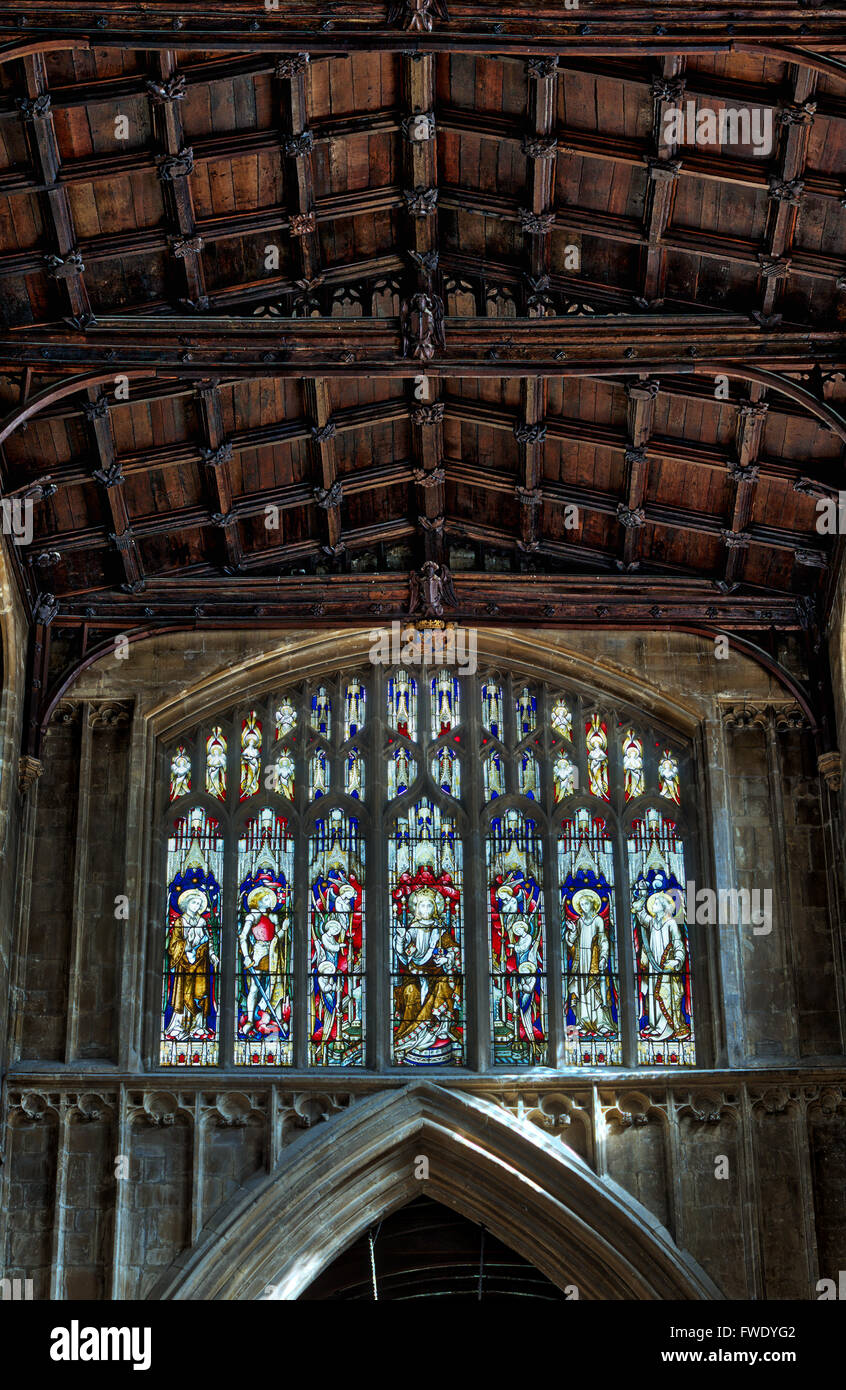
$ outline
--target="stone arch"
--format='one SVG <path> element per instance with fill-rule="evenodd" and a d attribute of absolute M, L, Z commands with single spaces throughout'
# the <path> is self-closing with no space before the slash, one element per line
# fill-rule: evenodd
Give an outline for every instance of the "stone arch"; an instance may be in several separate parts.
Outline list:
<path fill-rule="evenodd" d="M 344 1114 L 311 1129 L 286 1150 L 272 1172 L 252 1181 L 210 1221 L 193 1248 L 180 1257 L 151 1292 L 153 1299 L 295 1300 L 331 1261 L 373 1223 L 423 1193 L 484 1226 L 563 1288 L 575 1284 L 582 1299 L 709 1300 L 723 1297 L 712 1281 L 647 1209 L 607 1178 L 599 1178 L 580 1158 L 549 1134 L 489 1101 L 422 1081 L 354 1102 Z M 422 1182 L 413 1175 L 418 1155 L 429 1159 L 429 1179 Z"/>

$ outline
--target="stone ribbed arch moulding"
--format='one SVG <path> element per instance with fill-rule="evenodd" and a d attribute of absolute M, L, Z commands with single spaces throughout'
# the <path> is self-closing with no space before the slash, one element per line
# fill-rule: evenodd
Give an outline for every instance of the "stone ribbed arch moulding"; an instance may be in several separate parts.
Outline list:
<path fill-rule="evenodd" d="M 422 1081 L 356 1102 L 336 1118 L 307 1131 L 285 1151 L 273 1171 L 254 1178 L 212 1219 L 192 1249 L 180 1257 L 152 1290 L 152 1299 L 197 1300 L 296 1300 L 316 1277 L 371 1225 L 423 1194 L 484 1227 L 540 1270 L 560 1288 L 575 1284 L 582 1300 L 721 1300 L 718 1288 L 650 1212 L 610 1179 L 598 1177 L 578 1156 L 554 1138 L 488 1101 Z M 429 1180 L 416 1179 L 413 1172 L 419 1155 L 428 1158 Z"/>

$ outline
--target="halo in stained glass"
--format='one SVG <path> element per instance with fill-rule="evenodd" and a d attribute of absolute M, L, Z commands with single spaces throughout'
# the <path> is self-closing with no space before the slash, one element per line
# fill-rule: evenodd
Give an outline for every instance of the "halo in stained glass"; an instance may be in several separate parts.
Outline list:
<path fill-rule="evenodd" d="M 290 1065 L 292 1061 L 293 975 L 293 899 L 294 843 L 286 818 L 267 808 L 245 824 L 238 840 L 238 938 L 235 963 L 237 983 L 234 1055 L 236 1065 Z"/>

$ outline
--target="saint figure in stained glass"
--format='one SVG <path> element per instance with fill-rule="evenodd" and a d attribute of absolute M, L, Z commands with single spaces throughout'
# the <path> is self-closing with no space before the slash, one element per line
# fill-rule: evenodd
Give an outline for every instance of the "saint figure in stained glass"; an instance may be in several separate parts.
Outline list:
<path fill-rule="evenodd" d="M 522 739 L 535 730 L 537 719 L 537 706 L 536 697 L 527 687 L 523 687 L 519 692 L 516 702 L 516 712 L 517 734 L 518 740 Z"/>
<path fill-rule="evenodd" d="M 363 1064 L 364 1024 L 363 979 L 364 961 L 364 849 L 359 821 L 334 808 L 325 820 L 317 820 L 310 843 L 310 892 L 309 915 L 310 952 L 310 1062 L 314 1065 L 359 1065 Z"/>
<path fill-rule="evenodd" d="M 460 1064 L 463 1059 L 461 857 L 454 826 L 432 802 L 423 801 L 398 822 L 389 849 L 391 891 L 394 1018 L 394 1061 L 400 1064 L 423 1066 Z"/>
<path fill-rule="evenodd" d="M 638 1010 L 639 1042 L 638 1053 L 641 1063 L 670 1065 L 691 1064 L 695 1061 L 687 932 L 684 920 L 685 896 L 684 848 L 673 823 L 665 819 L 657 810 L 649 809 L 642 820 L 633 821 L 628 840 L 628 857 Z"/>
<path fill-rule="evenodd" d="M 362 799 L 364 794 L 364 762 L 359 749 L 354 747 L 346 752 L 344 759 L 344 790 L 346 794 L 354 799 Z"/>
<path fill-rule="evenodd" d="M 176 821 L 168 845 L 168 914 L 160 1062 L 164 1065 L 214 1065 L 218 1060 L 218 1016 L 221 884 L 223 867 L 223 843 L 219 826 L 202 808 L 194 808 L 187 816 Z"/>
<path fill-rule="evenodd" d="M 557 700 L 553 705 L 551 713 L 551 723 L 553 731 L 561 737 L 572 741 L 572 715 L 566 703 L 562 700 Z"/>
<path fill-rule="evenodd" d="M 519 756 L 518 767 L 518 788 L 521 794 L 532 800 L 540 800 L 540 776 L 537 761 L 533 753 L 525 748 Z"/>
<path fill-rule="evenodd" d="M 460 797 L 460 762 L 457 754 L 451 749 L 441 746 L 432 761 L 432 774 L 439 786 L 450 795 L 456 798 Z"/>
<path fill-rule="evenodd" d="M 416 761 L 411 757 L 407 748 L 401 744 L 391 750 L 388 755 L 387 778 L 389 799 L 393 799 L 407 791 L 417 775 L 417 768 Z"/>
<path fill-rule="evenodd" d="M 238 986 L 236 1008 L 235 1062 L 257 1065 L 289 1065 L 292 1060 L 292 896 L 294 845 L 286 820 L 272 811 L 264 810 L 259 817 L 246 823 L 238 843 L 239 879 Z"/>
<path fill-rule="evenodd" d="M 295 790 L 295 761 L 289 749 L 283 748 L 280 752 L 275 763 L 272 789 L 280 795 L 293 802 Z"/>
<path fill-rule="evenodd" d="M 554 800 L 556 803 L 575 792 L 577 776 L 577 770 L 575 765 L 565 752 L 561 751 L 556 758 L 553 767 Z"/>
<path fill-rule="evenodd" d="M 502 758 L 499 752 L 495 750 L 484 759 L 483 766 L 484 794 L 486 802 L 505 794 L 505 772 Z"/>
<path fill-rule="evenodd" d="M 330 781 L 330 768 L 326 752 L 321 747 L 314 751 L 309 763 L 309 800 L 313 801 L 323 796 L 328 792 Z"/>
<path fill-rule="evenodd" d="M 565 971 L 564 992 L 564 1021 L 571 1041 L 568 1051 L 570 1062 L 595 1065 L 618 1064 L 621 1059 L 619 1019 L 619 994 L 614 917 L 614 870 L 612 844 L 604 822 L 585 809 L 579 809 L 561 827 L 558 843 L 562 946 Z"/>
<path fill-rule="evenodd" d="M 488 840 L 488 906 L 491 971 L 491 1000 L 494 1064 L 525 1065 L 546 1061 L 546 1019 L 545 948 L 541 883 L 541 847 L 535 823 L 513 809 L 502 818 L 492 820 Z"/>

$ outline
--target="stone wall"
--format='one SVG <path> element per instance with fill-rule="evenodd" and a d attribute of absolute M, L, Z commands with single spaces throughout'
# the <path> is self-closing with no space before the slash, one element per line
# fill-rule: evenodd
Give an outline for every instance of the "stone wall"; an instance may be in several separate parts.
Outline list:
<path fill-rule="evenodd" d="M 384 1078 L 344 1079 L 343 1098 L 329 1102 L 320 1076 L 276 1081 L 148 1074 L 161 965 L 159 872 L 153 850 L 157 743 L 208 710 L 228 708 L 242 692 L 272 689 L 287 677 L 360 661 L 369 644 L 367 632 L 177 635 L 131 645 L 129 659 L 101 658 L 65 691 L 45 738 L 42 777 L 13 803 L 15 872 L 3 861 L 0 886 L 16 935 L 9 1014 L 10 1064 L 4 1083 L 5 1145 L 2 1208 L 8 1212 L 3 1275 L 34 1279 L 36 1297 L 146 1297 L 237 1193 L 269 1171 L 312 1120 L 328 1119 L 363 1095 L 399 1084 Z M 813 1298 L 815 1282 L 846 1266 L 846 1125 L 842 956 L 832 883 L 837 871 L 830 793 L 817 774 L 815 748 L 800 711 L 763 669 L 738 656 L 716 661 L 711 642 L 687 635 L 604 634 L 583 633 L 489 631 L 480 635 L 480 652 L 542 676 L 554 672 L 635 703 L 690 737 L 699 757 L 700 879 L 713 888 L 772 888 L 773 931 L 757 935 L 749 922 L 705 928 L 698 985 L 711 999 L 701 1069 L 688 1073 L 516 1081 L 505 1091 L 497 1078 L 457 1078 L 454 1084 L 528 1116 L 650 1211 L 730 1297 Z M 114 916 L 117 896 L 129 897 L 129 920 Z M 714 1176 L 723 1157 L 729 1177 Z"/>

